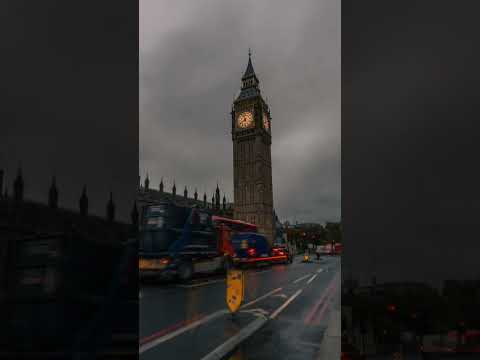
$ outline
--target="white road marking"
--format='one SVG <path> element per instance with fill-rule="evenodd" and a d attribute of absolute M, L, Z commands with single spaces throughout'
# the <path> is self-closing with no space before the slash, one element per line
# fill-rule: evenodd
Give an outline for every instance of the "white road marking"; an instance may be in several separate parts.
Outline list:
<path fill-rule="evenodd" d="M 250 306 L 259 301 L 262 300 L 275 293 L 282 290 L 282 288 L 277 288 L 258 298 L 243 305 L 242 306 L 241 308 L 244 308 Z"/>
<path fill-rule="evenodd" d="M 139 347 L 139 352 L 140 354 L 150 349 L 159 345 L 164 342 L 176 337 L 177 336 L 183 334 L 183 333 L 208 322 L 224 314 L 229 312 L 226 310 L 220 310 L 209 315 L 175 331 L 144 344 Z M 277 288 L 252 301 L 241 306 L 241 310 L 256 303 L 268 297 L 277 292 L 282 290 L 282 288 Z M 247 310 L 247 312 L 251 312 L 258 315 L 265 316 L 269 313 L 260 308 L 255 309 Z"/>
<path fill-rule="evenodd" d="M 299 289 L 296 293 L 292 295 L 289 299 L 270 315 L 270 318 L 273 319 L 291 303 L 303 290 L 304 289 Z"/>
<path fill-rule="evenodd" d="M 195 328 L 212 320 L 227 313 L 227 310 L 220 310 L 194 322 L 183 327 L 171 333 L 165 335 L 149 342 L 139 346 L 139 352 L 140 354 L 150 349 L 159 345 L 164 342 L 173 338 L 185 332 Z"/>
<path fill-rule="evenodd" d="M 294 281 L 293 283 L 297 283 L 310 276 L 312 274 L 310 273 L 306 274 L 306 275 L 299 278 Z"/>
<path fill-rule="evenodd" d="M 273 296 L 274 297 L 288 298 L 287 297 L 287 295 L 283 294 L 278 294 Z"/>
<path fill-rule="evenodd" d="M 317 276 L 317 274 L 316 274 L 311 277 L 313 278 L 310 278 L 307 282 L 307 284 L 311 283 Z"/>
<path fill-rule="evenodd" d="M 268 315 L 268 311 L 265 310 L 261 308 L 256 308 L 248 310 L 243 310 L 239 312 L 246 313 L 250 313 L 256 316 L 266 317 Z"/>
<path fill-rule="evenodd" d="M 325 269 L 321 268 L 317 270 L 317 273 L 320 273 Z"/>
<path fill-rule="evenodd" d="M 237 347 L 246 339 L 253 334 L 265 324 L 268 320 L 266 318 L 256 317 L 258 318 L 250 323 L 250 324 L 243 328 L 235 335 L 219 346 L 214 350 L 202 358 L 201 360 L 214 360 L 223 359 Z"/>

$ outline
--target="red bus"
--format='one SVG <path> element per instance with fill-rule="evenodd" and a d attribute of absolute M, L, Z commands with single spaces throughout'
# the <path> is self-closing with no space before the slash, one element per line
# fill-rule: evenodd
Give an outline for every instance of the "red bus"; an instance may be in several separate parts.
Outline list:
<path fill-rule="evenodd" d="M 233 233 L 244 232 L 252 232 L 257 233 L 258 231 L 257 225 L 250 223 L 242 221 L 213 215 L 212 217 L 212 221 L 216 227 L 220 227 L 220 225 L 223 225 L 229 228 Z"/>

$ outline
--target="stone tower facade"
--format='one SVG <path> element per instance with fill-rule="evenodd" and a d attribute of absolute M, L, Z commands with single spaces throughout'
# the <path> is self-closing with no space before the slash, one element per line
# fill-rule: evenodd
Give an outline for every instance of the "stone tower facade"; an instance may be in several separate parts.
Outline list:
<path fill-rule="evenodd" d="M 239 94 L 233 102 L 231 114 L 232 128 L 234 175 L 234 218 L 256 224 L 260 233 L 265 234 L 271 243 L 274 237 L 274 226 L 272 180 L 271 145 L 271 119 L 269 106 L 260 94 L 259 81 L 253 69 L 250 51 L 247 68 L 242 78 L 242 86 Z"/>

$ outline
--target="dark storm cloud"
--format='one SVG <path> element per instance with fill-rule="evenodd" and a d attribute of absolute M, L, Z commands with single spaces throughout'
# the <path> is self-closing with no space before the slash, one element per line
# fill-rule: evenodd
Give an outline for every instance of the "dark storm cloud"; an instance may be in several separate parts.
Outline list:
<path fill-rule="evenodd" d="M 140 5 L 140 167 L 142 179 L 148 171 L 153 186 L 157 188 L 162 176 L 169 192 L 175 179 L 178 191 L 183 191 L 185 184 L 192 193 L 196 187 L 210 199 L 217 181 L 229 200 L 233 200 L 233 170 L 229 112 L 248 59 L 248 48 L 252 47 L 254 68 L 259 77 L 262 94 L 267 97 L 272 111 L 272 149 L 274 200 L 275 208 L 281 219 L 304 221 L 317 221 L 340 220 L 340 2 L 332 0 L 310 0 L 298 2 L 293 7 L 290 1 L 255 1 L 229 2 L 214 0 L 198 2 L 190 1 L 169 2 L 154 0 L 141 0 Z"/>

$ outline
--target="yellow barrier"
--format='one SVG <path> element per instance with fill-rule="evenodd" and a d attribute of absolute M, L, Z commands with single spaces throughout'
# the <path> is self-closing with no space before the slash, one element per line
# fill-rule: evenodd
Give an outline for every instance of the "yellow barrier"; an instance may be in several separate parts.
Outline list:
<path fill-rule="evenodd" d="M 244 297 L 244 290 L 245 284 L 243 271 L 239 270 L 228 270 L 227 275 L 227 288 L 226 297 L 227 305 L 231 313 L 235 313 L 240 307 L 243 301 Z"/>

